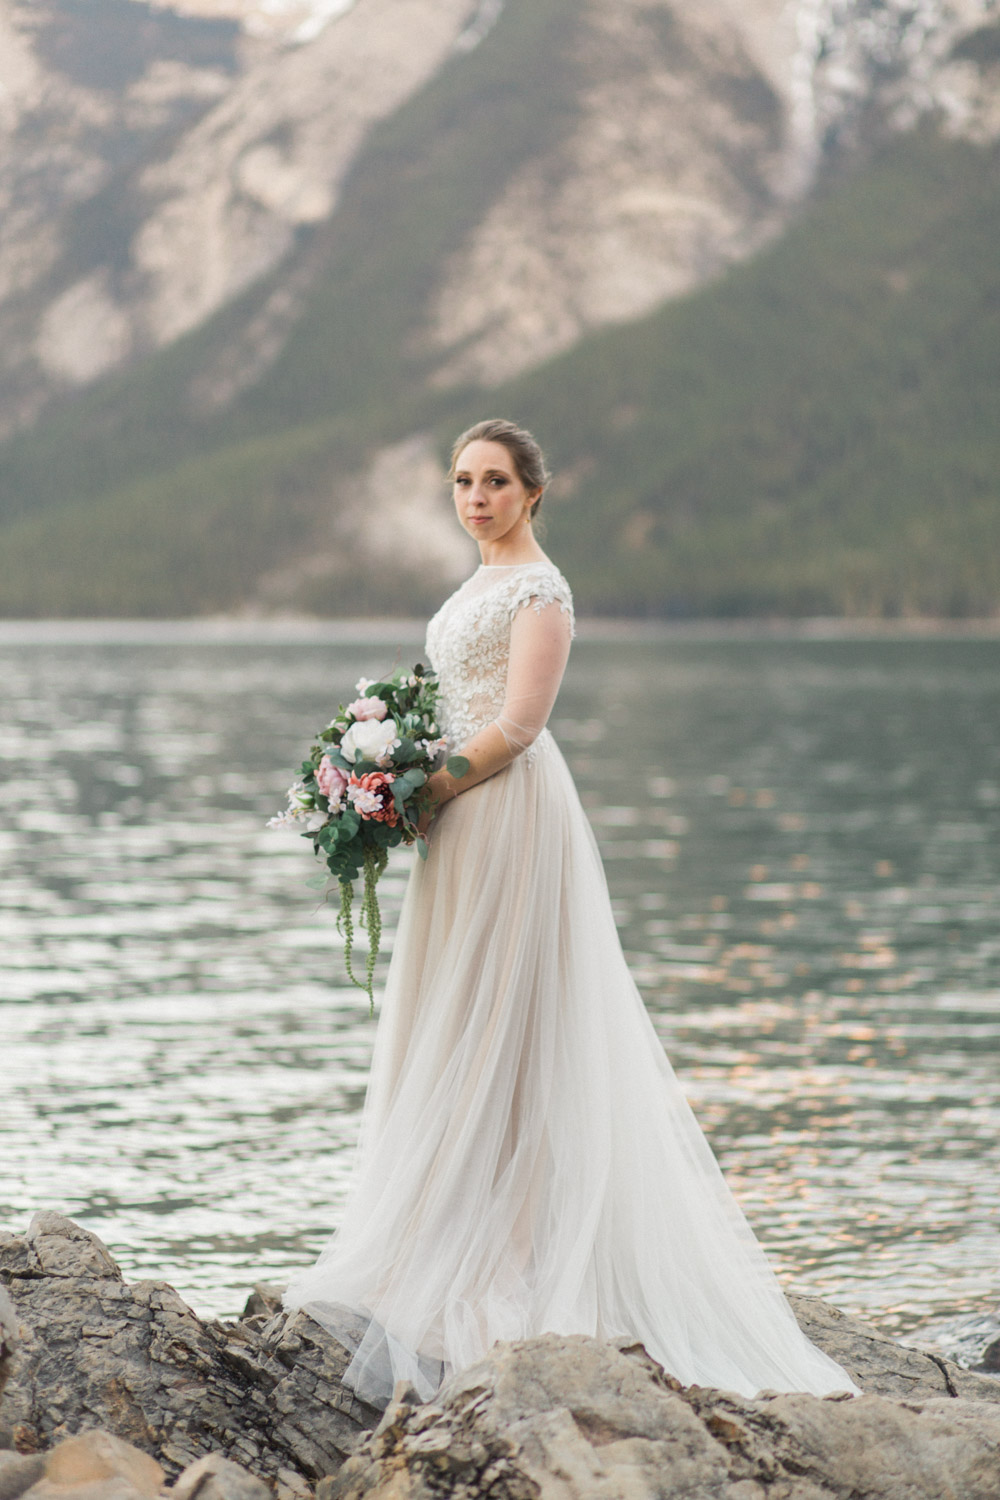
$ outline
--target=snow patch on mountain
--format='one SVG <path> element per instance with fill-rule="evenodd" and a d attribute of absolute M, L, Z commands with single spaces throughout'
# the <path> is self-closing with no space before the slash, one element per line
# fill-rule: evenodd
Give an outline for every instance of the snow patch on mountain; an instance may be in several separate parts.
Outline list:
<path fill-rule="evenodd" d="M 359 0 L 134 0 L 135 3 L 193 18 L 222 19 L 237 21 L 249 35 L 267 39 L 274 38 L 293 45 L 303 45 L 316 39 L 331 22 L 338 19 L 357 4 Z"/>
<path fill-rule="evenodd" d="M 996 135 L 995 88 L 983 89 L 977 68 L 953 56 L 959 38 L 1000 19 L 998 0 L 790 0 L 797 45 L 788 76 L 789 122 L 795 166 L 790 186 L 795 193 L 808 188 L 826 151 L 857 146 L 863 115 L 875 102 L 890 129 L 909 129 L 923 116 L 938 113 L 952 130 L 978 139 Z"/>

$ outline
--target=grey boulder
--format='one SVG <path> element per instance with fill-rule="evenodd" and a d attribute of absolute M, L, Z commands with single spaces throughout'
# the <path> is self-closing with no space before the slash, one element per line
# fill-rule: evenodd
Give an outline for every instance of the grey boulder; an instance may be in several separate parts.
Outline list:
<path fill-rule="evenodd" d="M 585 1338 L 551 1336 L 494 1348 L 484 1361 L 452 1379 L 431 1406 L 416 1405 L 402 1391 L 373 1434 L 364 1439 L 336 1476 L 321 1483 L 316 1500 L 427 1500 L 444 1494 L 505 1500 L 776 1500 L 998 1500 L 1000 1493 L 1000 1403 L 944 1395 L 903 1401 L 877 1395 L 816 1398 L 808 1395 L 766 1394 L 750 1399 L 715 1389 L 680 1386 L 638 1347 L 616 1347 Z"/>
<path fill-rule="evenodd" d="M 304 1312 L 284 1313 L 277 1287 L 256 1286 L 241 1321 L 202 1320 L 163 1281 L 128 1282 L 99 1238 L 56 1213 L 41 1212 L 22 1235 L 0 1235 L 0 1338 L 0 1500 L 227 1500 L 311 1500 L 430 1500 L 430 1496 L 503 1500 L 844 1500 L 1000 1500 L 1000 1382 L 897 1342 L 814 1298 L 791 1299 L 807 1336 L 843 1364 L 866 1393 L 854 1399 L 768 1394 L 750 1400 L 722 1391 L 680 1386 L 639 1347 L 552 1336 L 497 1347 L 478 1366 L 457 1374 L 431 1403 L 421 1405 L 401 1390 L 385 1415 L 360 1403 L 342 1381 L 349 1354 Z"/>
<path fill-rule="evenodd" d="M 101 1240 L 57 1213 L 38 1212 L 23 1236 L 0 1234 L 0 1279 L 6 1282 L 19 1324 L 21 1345 L 0 1413 L 11 1442 L 23 1453 L 45 1449 L 85 1427 L 100 1426 L 157 1458 L 170 1478 L 208 1454 L 219 1454 L 273 1482 L 284 1500 L 309 1493 L 312 1481 L 335 1471 L 358 1437 L 376 1423 L 381 1413 L 363 1405 L 341 1381 L 348 1353 L 305 1314 L 264 1313 L 232 1323 L 200 1319 L 168 1284 L 155 1281 L 128 1283 Z"/>

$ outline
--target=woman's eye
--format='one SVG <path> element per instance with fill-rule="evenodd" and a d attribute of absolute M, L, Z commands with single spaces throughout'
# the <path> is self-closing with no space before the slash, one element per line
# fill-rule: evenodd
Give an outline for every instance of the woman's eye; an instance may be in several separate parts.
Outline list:
<path fill-rule="evenodd" d="M 507 482 L 506 478 L 499 476 L 493 476 L 490 481 L 493 486 L 498 488 L 504 486 Z"/>

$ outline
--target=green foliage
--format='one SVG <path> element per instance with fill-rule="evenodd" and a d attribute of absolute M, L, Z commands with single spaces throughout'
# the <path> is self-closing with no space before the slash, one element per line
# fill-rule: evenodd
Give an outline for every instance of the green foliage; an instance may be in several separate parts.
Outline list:
<path fill-rule="evenodd" d="M 84 505 L 72 505 L 23 518 L 4 528 L 0 556 L 0 595 L 5 613 L 15 615 L 161 615 L 196 613 L 212 601 L 244 598 L 264 570 L 285 560 L 312 537 L 317 494 L 325 490 L 329 455 L 328 433 L 322 428 L 288 432 L 221 451 L 205 459 L 191 458 L 167 474 L 155 475 Z"/>

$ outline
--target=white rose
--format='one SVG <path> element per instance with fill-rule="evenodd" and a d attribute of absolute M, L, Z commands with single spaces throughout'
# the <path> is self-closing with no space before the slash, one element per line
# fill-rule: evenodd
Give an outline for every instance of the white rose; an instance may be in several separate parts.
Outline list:
<path fill-rule="evenodd" d="M 361 759 L 379 762 L 388 756 L 388 752 L 401 742 L 397 739 L 395 722 L 390 718 L 383 721 L 374 720 L 360 721 L 352 724 L 343 737 L 340 748 L 345 758 L 354 763 Z"/>

